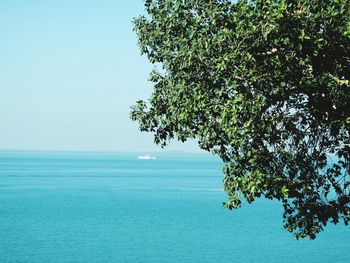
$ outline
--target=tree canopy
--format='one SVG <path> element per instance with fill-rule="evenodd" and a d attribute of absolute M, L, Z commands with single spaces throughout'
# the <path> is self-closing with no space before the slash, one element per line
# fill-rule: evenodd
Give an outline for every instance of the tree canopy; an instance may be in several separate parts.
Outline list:
<path fill-rule="evenodd" d="M 343 0 L 148 0 L 144 4 L 148 15 L 135 18 L 134 25 L 141 51 L 155 67 L 149 79 L 154 83 L 154 91 L 148 101 L 139 101 L 131 108 L 131 118 L 139 122 L 140 130 L 154 133 L 155 143 L 165 146 L 173 138 L 183 141 L 191 138 L 198 140 L 199 146 L 220 156 L 224 162 L 224 186 L 229 198 L 223 205 L 230 209 L 239 208 L 243 199 L 250 203 L 260 197 L 279 200 L 284 209 L 284 227 L 298 237 L 314 237 L 330 222 L 335 224 L 342 220 L 346 225 L 350 220 L 350 65 L 350 1 Z"/>

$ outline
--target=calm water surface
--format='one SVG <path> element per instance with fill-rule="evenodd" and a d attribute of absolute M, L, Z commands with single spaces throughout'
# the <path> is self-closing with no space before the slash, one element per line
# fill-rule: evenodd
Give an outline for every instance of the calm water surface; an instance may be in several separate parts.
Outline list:
<path fill-rule="evenodd" d="M 350 262 L 350 227 L 339 226 L 330 226 L 313 241 L 308 240 L 296 241 L 282 227 L 282 211 L 278 203 L 259 199 L 254 205 L 245 205 L 239 210 L 232 212 L 222 208 L 221 204 L 225 199 L 225 193 L 221 191 L 222 186 L 221 162 L 210 155 L 170 154 L 159 154 L 157 160 L 138 160 L 136 154 L 70 153 L 26 152 L 0 152 L 0 262 L 202 262 Z"/>

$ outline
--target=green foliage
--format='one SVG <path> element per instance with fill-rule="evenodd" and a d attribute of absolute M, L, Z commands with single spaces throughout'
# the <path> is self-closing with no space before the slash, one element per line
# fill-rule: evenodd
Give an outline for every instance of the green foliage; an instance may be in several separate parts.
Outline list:
<path fill-rule="evenodd" d="M 153 71 L 150 79 L 154 84 L 154 92 L 148 102 L 140 101 L 132 107 L 131 118 L 139 122 L 141 131 L 154 132 L 155 143 L 165 146 L 173 137 L 183 142 L 190 138 L 197 139 L 201 148 L 219 155 L 224 162 L 224 184 L 229 200 L 223 205 L 230 209 L 240 207 L 242 197 L 250 203 L 260 197 L 280 200 L 284 208 L 284 227 L 298 237 L 315 237 L 328 222 L 337 223 L 341 220 L 346 224 L 350 221 L 350 139 L 350 2 L 346 0 L 236 0 L 147 0 L 145 4 L 148 15 L 135 19 L 134 24 L 142 54 L 147 55 L 149 61 L 159 68 L 161 72 Z"/>

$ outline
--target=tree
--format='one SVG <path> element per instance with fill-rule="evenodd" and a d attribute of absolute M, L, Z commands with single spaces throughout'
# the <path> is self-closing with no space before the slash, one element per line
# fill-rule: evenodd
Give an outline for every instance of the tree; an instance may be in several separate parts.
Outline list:
<path fill-rule="evenodd" d="M 139 122 L 140 130 L 154 133 L 155 143 L 165 146 L 173 137 L 183 142 L 190 138 L 197 139 L 200 147 L 220 156 L 224 162 L 224 185 L 229 199 L 223 205 L 230 209 L 241 207 L 242 197 L 250 203 L 260 197 L 279 200 L 284 208 L 284 227 L 298 238 L 305 237 L 315 238 L 328 222 L 337 223 L 342 220 L 347 225 L 350 219 L 350 67 L 350 1 L 345 0 L 162 0 L 146 0 L 145 5 L 148 15 L 134 19 L 134 26 L 142 52 L 156 68 L 151 74 L 150 80 L 154 83 L 154 90 L 148 102 L 139 101 L 132 107 L 131 118 Z"/>

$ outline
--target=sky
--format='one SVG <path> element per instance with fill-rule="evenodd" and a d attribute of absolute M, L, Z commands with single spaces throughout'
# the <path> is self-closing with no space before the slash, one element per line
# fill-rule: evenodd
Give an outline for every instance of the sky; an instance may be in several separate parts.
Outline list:
<path fill-rule="evenodd" d="M 130 106 L 140 99 L 147 99 L 152 91 L 152 84 L 148 82 L 149 74 L 153 67 L 140 53 L 135 32 L 133 32 L 132 19 L 144 13 L 143 0 L 122 1 L 108 0 L 0 0 L 0 150 L 44 150 L 67 151 L 161 151 L 160 147 L 153 144 L 153 134 L 141 133 L 138 129 L 138 125 L 129 119 Z M 179 150 L 193 152 L 199 151 L 196 141 L 184 143 L 172 142 L 166 150 Z"/>

